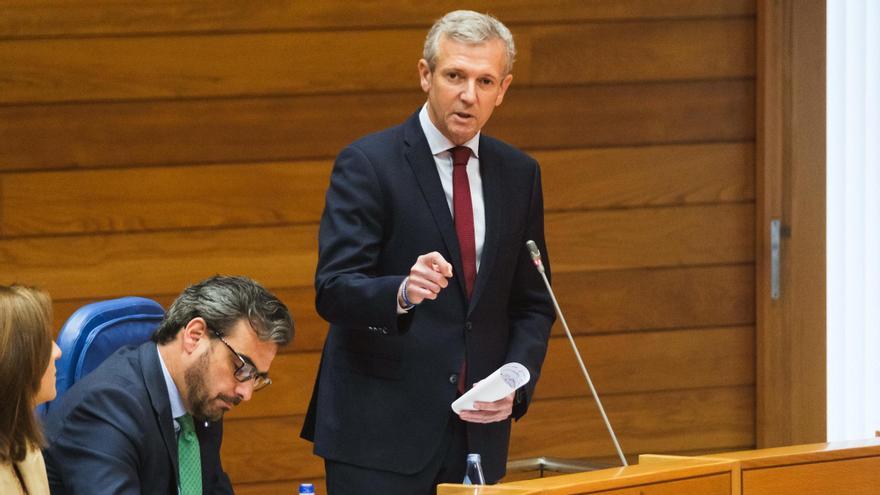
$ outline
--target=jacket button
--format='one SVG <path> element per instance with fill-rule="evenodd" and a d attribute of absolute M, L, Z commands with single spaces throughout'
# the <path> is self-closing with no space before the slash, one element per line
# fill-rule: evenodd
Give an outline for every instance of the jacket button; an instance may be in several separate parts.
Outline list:
<path fill-rule="evenodd" d="M 465 324 L 465 329 L 467 330 L 471 330 L 472 328 L 472 323 L 469 321 L 468 320 Z"/>
<path fill-rule="evenodd" d="M 454 373 L 449 376 L 449 383 L 455 385 L 458 381 L 458 374 Z"/>

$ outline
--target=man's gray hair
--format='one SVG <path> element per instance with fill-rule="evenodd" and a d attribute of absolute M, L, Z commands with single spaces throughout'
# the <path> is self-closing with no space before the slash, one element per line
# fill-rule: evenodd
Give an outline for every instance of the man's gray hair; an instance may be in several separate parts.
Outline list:
<path fill-rule="evenodd" d="M 480 44 L 497 39 L 502 40 L 506 48 L 506 62 L 505 75 L 511 72 L 515 59 L 516 51 L 512 34 L 504 24 L 494 17 L 490 15 L 467 10 L 459 10 L 448 13 L 434 23 L 426 38 L 423 51 L 423 56 L 432 72 L 435 68 L 438 48 L 440 40 L 445 36 L 453 40 L 469 44 Z"/>
<path fill-rule="evenodd" d="M 287 345 L 293 338 L 294 330 L 293 321 L 287 307 L 276 297 L 252 279 L 240 276 L 225 276 L 217 275 L 189 287 L 172 303 L 159 327 L 151 338 L 160 345 L 172 341 L 180 330 L 186 326 L 192 319 L 199 317 L 204 319 L 209 329 L 225 335 L 242 319 L 248 320 L 260 340 L 264 342 L 273 342 L 281 346 Z M 216 338 L 212 331 L 207 333 L 210 338 Z"/>

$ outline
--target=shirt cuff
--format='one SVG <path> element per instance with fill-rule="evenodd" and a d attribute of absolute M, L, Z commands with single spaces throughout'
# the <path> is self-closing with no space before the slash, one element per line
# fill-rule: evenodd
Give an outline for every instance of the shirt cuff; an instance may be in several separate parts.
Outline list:
<path fill-rule="evenodd" d="M 400 299 L 400 295 L 403 291 L 404 287 L 408 280 L 407 276 L 401 283 L 398 289 L 398 295 L 395 299 L 397 308 L 397 315 L 407 314 L 409 310 L 413 309 L 416 305 L 411 305 L 407 307 L 401 306 Z"/>

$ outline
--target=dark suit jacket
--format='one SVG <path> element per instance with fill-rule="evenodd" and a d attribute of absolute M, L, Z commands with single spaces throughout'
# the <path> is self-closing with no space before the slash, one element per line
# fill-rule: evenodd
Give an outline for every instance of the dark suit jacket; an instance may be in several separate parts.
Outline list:
<path fill-rule="evenodd" d="M 532 379 L 513 415 L 517 418 L 524 414 L 541 369 L 555 312 L 524 245 L 533 238 L 545 254 L 540 169 L 533 158 L 498 140 L 481 134 L 479 152 L 486 218 L 486 233 L 479 271 L 471 300 L 467 301 L 463 281 L 456 275 L 434 301 L 427 300 L 402 317 L 396 313 L 398 288 L 419 255 L 438 250 L 453 265 L 454 275 L 463 273 L 456 232 L 435 163 L 416 113 L 403 124 L 361 139 L 342 151 L 335 162 L 320 228 L 316 307 L 320 315 L 331 323 L 302 436 L 315 442 L 315 453 L 325 458 L 370 468 L 410 474 L 422 471 L 441 443 L 451 412 L 450 405 L 457 395 L 457 373 L 467 355 L 467 388 L 507 362 L 520 362 L 529 369 Z M 467 424 L 469 450 L 481 453 L 488 480 L 502 477 L 508 450 L 510 424 L 510 420 L 487 425 Z"/>
<path fill-rule="evenodd" d="M 177 445 L 168 395 L 155 343 L 149 342 L 137 347 L 126 347 L 116 352 L 96 369 L 69 389 L 52 408 L 44 424 L 47 446 L 44 452 L 52 495 L 67 494 L 177 494 L 178 460 Z M 204 494 L 232 494 L 231 483 L 221 467 L 219 450 L 222 438 L 222 422 L 210 423 L 206 428 L 204 421 L 195 421 L 200 444 Z"/>

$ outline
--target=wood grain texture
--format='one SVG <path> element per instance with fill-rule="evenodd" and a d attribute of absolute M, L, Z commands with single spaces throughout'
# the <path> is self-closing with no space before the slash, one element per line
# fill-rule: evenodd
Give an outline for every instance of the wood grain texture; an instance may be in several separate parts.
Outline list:
<path fill-rule="evenodd" d="M 267 226 L 296 223 L 315 223 L 319 220 L 332 165 L 330 161 L 299 161 L 299 162 L 114 169 L 104 170 L 74 170 L 32 173 L 10 173 L 0 178 L 0 211 L 4 211 L 0 233 L 5 236 L 128 232 L 206 227 Z"/>
<path fill-rule="evenodd" d="M 0 170 L 243 162 L 327 158 L 358 137 L 401 122 L 425 100 L 419 91 L 378 94 L 101 103 L 83 103 L 62 105 L 0 106 Z M 754 136 L 754 83 L 750 80 L 616 84 L 569 87 L 560 98 L 560 88 L 512 88 L 485 131 L 525 150 L 752 140 Z"/>
<path fill-rule="evenodd" d="M 611 332 L 635 329 L 647 329 L 704 326 L 750 325 L 754 323 L 754 266 L 746 265 L 593 272 L 561 273 L 554 275 L 554 286 L 572 332 L 576 334 L 591 332 Z M 562 333 L 561 325 L 556 325 L 553 332 Z"/>
<path fill-rule="evenodd" d="M 596 387 L 602 397 L 615 394 L 684 389 L 750 385 L 754 385 L 754 327 L 724 327 L 707 329 L 702 328 L 657 332 L 644 332 L 578 337 L 575 340 Z M 535 400 L 580 396 L 590 391 L 580 379 L 582 375 L 567 338 L 558 336 L 551 339 L 535 396 Z"/>
<path fill-rule="evenodd" d="M 419 59 L 425 34 L 424 28 L 356 31 L 314 31 L 294 33 L 264 33 L 96 38 L 68 38 L 35 42 L 31 40 L 0 40 L 0 66 L 10 68 L 0 82 L 0 104 L 111 100 L 395 91 L 417 87 L 416 63 Z M 615 81 L 644 81 L 754 77 L 754 22 L 750 19 L 713 19 L 527 26 L 515 29 L 519 58 L 514 73 L 518 85 L 568 85 Z"/>
<path fill-rule="evenodd" d="M 0 235 L 7 237 L 98 232 L 126 232 L 204 227 L 226 227 L 318 222 L 333 161 L 307 161 L 187 166 L 6 173 L 0 176 Z M 546 211 L 752 201 L 754 197 L 753 169 L 753 147 L 747 143 L 716 143 L 711 144 L 655 146 L 631 148 L 625 147 L 535 152 L 534 157 L 541 162 Z"/>
<path fill-rule="evenodd" d="M 579 490 L 559 491 L 560 495 L 564 493 L 577 494 L 614 495 L 726 495 L 731 493 L 731 475 L 727 474 L 703 476 L 659 483 L 646 484 L 635 487 L 606 491 L 583 491 Z"/>
<path fill-rule="evenodd" d="M 214 273 L 248 274 L 269 287 L 292 287 L 312 284 L 317 257 L 317 225 L 311 224 L 280 227 L 255 227 L 185 232 L 181 231 L 85 236 L 0 239 L 0 263 L 4 268 L 0 281 L 27 280 L 46 289 L 57 299 L 163 293 L 172 287 L 181 289 Z M 591 270 L 751 262 L 754 254 L 751 236 L 752 209 L 750 205 L 720 205 L 603 212 L 569 212 L 548 214 L 545 219 L 548 243 L 553 251 L 553 266 L 556 273 Z"/>
<path fill-rule="evenodd" d="M 753 387 L 740 387 L 633 394 L 607 397 L 603 402 L 627 455 L 646 452 L 665 453 L 691 449 L 714 448 L 720 451 L 733 446 L 754 444 Z M 260 482 L 319 478 L 323 476 L 323 461 L 311 453 L 311 445 L 298 437 L 302 422 L 300 415 L 270 418 L 231 419 L 225 422 L 222 455 L 225 468 L 234 483 Z M 510 458 L 515 459 L 542 455 L 572 458 L 584 458 L 613 455 L 613 447 L 592 400 L 587 398 L 536 401 L 531 405 L 529 413 L 514 425 Z"/>
<path fill-rule="evenodd" d="M 619 208 L 645 206 L 667 206 L 703 203 L 744 202 L 754 200 L 754 147 L 749 143 L 713 143 L 709 144 L 598 148 L 575 150 L 537 151 L 532 154 L 541 163 L 545 210 Z"/>
<path fill-rule="evenodd" d="M 753 267 L 749 265 L 699 267 L 564 273 L 554 277 L 554 289 L 558 294 L 572 331 L 577 335 L 593 333 L 624 332 L 648 329 L 673 329 L 684 326 L 715 327 L 751 325 L 754 321 Z M 294 343 L 281 352 L 317 351 L 322 348 L 328 324 L 317 315 L 314 306 L 315 293 L 311 286 L 270 288 L 289 308 L 294 317 L 296 330 Z M 99 298 L 56 300 L 54 304 L 55 329 L 59 329 L 66 319 L 78 308 Z M 145 295 L 154 299 L 167 308 L 178 294 L 153 295 L 133 292 L 129 294 Z M 562 327 L 558 324 L 554 326 L 554 335 L 562 335 Z"/>
<path fill-rule="evenodd" d="M 603 396 L 676 390 L 754 385 L 754 332 L 750 326 L 712 329 L 685 329 L 672 331 L 627 333 L 622 334 L 578 337 L 576 341 L 588 366 L 595 385 Z M 237 419 L 297 415 L 305 414 L 320 359 L 320 351 L 278 354 L 270 368 L 273 384 L 236 408 L 228 417 Z M 559 336 L 551 339 L 548 354 L 536 393 L 535 400 L 581 397 L 589 392 L 581 378 L 581 374 L 566 338 Z M 453 370 L 437 370 L 437 376 L 443 381 Z"/>
<path fill-rule="evenodd" d="M 869 457 L 828 462 L 816 462 L 782 467 L 748 470 L 743 472 L 743 495 L 864 495 L 875 494 L 880 483 L 880 457 Z"/>
<path fill-rule="evenodd" d="M 404 0 L 353 3 L 345 0 L 326 0 L 321 2 L 305 3 L 292 0 L 266 0 L 256 3 L 243 0 L 146 1 L 133 3 L 116 0 L 102 0 L 85 3 L 68 0 L 51 0 L 36 2 L 3 2 L 0 18 L 0 38 L 45 36 L 100 35 L 147 33 L 322 29 L 341 29 L 417 25 L 427 30 L 432 21 L 447 12 L 462 7 L 459 2 L 443 0 L 417 5 Z M 481 12 L 489 12 L 510 24 L 519 24 L 628 19 L 694 18 L 755 15 L 755 4 L 747 0 L 716 0 L 695 2 L 691 0 L 542 0 L 539 4 L 532 0 L 511 0 L 501 3 L 488 0 L 477 0 L 468 3 L 468 8 Z"/>
<path fill-rule="evenodd" d="M 761 133 L 758 151 L 760 158 L 757 170 L 759 187 L 757 196 L 759 227 L 757 231 L 758 264 L 758 411 L 759 445 L 766 447 L 820 441 L 826 438 L 826 300 L 825 105 L 825 53 L 826 1 L 760 3 L 761 25 L 759 32 L 760 85 L 759 122 Z M 784 233 L 781 242 L 780 298 L 774 301 L 770 295 L 770 219 L 779 219 Z"/>
<path fill-rule="evenodd" d="M 713 448 L 724 450 L 726 446 L 754 445 L 754 390 L 752 386 L 701 389 L 603 397 L 603 404 L 626 455 L 645 453 L 665 453 L 690 449 Z M 510 459 L 546 456 L 569 458 L 585 458 L 614 455 L 614 448 L 592 398 L 535 401 L 531 404 L 528 414 L 513 427 Z"/>
<path fill-rule="evenodd" d="M 0 240 L 0 278 L 3 282 L 19 280 L 43 287 L 56 299 L 119 297 L 125 295 L 145 295 L 181 291 L 187 286 L 215 274 L 246 274 L 267 286 L 303 286 L 311 284 L 317 255 L 317 246 L 314 226 L 303 227 L 293 226 L 267 229 L 244 228 L 215 231 L 168 232 L 140 234 Z"/>
<path fill-rule="evenodd" d="M 552 213 L 545 215 L 545 232 L 553 270 L 559 272 L 704 264 L 750 262 L 754 260 L 753 234 L 754 230 L 754 208 L 748 204 L 737 204 L 601 211 Z"/>

